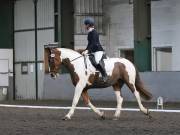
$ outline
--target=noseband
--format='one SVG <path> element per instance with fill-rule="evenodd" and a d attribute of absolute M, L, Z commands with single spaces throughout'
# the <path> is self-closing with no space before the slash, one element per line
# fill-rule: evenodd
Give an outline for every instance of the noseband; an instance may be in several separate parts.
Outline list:
<path fill-rule="evenodd" d="M 52 49 L 51 51 L 50 49 L 49 62 L 49 66 L 51 67 L 53 64 L 55 67 L 54 57 L 55 59 L 55 54 Z M 52 69 L 50 69 L 50 70 L 51 70 Z"/>

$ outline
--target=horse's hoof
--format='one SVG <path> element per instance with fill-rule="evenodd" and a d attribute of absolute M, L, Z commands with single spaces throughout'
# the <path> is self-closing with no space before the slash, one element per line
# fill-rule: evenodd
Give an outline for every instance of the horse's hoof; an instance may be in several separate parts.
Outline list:
<path fill-rule="evenodd" d="M 102 120 L 105 120 L 105 116 L 104 115 L 100 117 Z"/>
<path fill-rule="evenodd" d="M 113 120 L 115 121 L 119 120 L 119 117 L 114 117 Z"/>
<path fill-rule="evenodd" d="M 105 120 L 104 112 L 103 111 L 100 117 L 102 120 Z"/>
<path fill-rule="evenodd" d="M 147 115 L 151 114 L 150 113 L 149 109 L 147 109 Z"/>
<path fill-rule="evenodd" d="M 150 113 L 149 109 L 147 109 L 147 115 L 149 119 L 152 119 L 152 117 Z"/>
<path fill-rule="evenodd" d="M 61 119 L 65 121 L 70 120 L 70 118 L 66 116 Z"/>
<path fill-rule="evenodd" d="M 154 118 L 150 115 L 148 115 L 148 118 L 150 119 Z"/>
<path fill-rule="evenodd" d="M 153 118 L 149 112 L 148 115 L 147 115 L 149 119 L 152 119 Z"/>

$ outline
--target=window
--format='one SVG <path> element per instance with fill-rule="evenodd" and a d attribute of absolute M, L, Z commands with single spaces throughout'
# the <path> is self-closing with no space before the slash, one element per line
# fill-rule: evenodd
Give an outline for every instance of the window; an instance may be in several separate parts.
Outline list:
<path fill-rule="evenodd" d="M 75 7 L 75 11 L 74 15 L 75 19 L 75 34 L 85 34 L 85 31 L 83 26 L 83 22 L 84 18 L 89 17 L 90 17 L 94 18 L 95 22 L 95 27 L 99 33 L 99 34 L 103 34 L 104 33 L 103 28 L 103 19 L 102 4 L 102 0 L 76 0 L 74 1 Z"/>
<path fill-rule="evenodd" d="M 154 47 L 153 49 L 153 53 L 154 59 L 153 57 L 154 62 L 153 67 L 154 71 L 171 71 L 172 69 L 172 47 Z"/>

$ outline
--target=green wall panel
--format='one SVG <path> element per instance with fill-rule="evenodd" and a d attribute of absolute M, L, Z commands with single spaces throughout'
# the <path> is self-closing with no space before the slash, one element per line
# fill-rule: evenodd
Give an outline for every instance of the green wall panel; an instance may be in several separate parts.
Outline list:
<path fill-rule="evenodd" d="M 147 71 L 151 71 L 151 44 L 150 40 L 146 39 L 145 40 L 139 41 L 134 41 L 135 48 L 133 49 L 135 49 L 134 54 L 134 60 L 135 64 L 139 71 L 143 71 L 141 72 Z"/>
<path fill-rule="evenodd" d="M 133 10 L 134 12 L 133 20 L 134 22 L 134 58 L 134 62 L 138 69 L 143 72 L 144 71 L 151 71 L 151 1 L 149 0 L 134 0 Z"/>
<path fill-rule="evenodd" d="M 0 48 L 13 48 L 13 23 L 14 25 L 13 18 L 13 2 L 10 0 L 2 0 L 0 3 Z"/>

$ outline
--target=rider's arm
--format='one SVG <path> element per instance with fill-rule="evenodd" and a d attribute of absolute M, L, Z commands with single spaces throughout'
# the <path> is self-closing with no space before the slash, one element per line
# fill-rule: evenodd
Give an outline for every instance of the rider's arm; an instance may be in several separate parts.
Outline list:
<path fill-rule="evenodd" d="M 82 53 L 82 55 L 84 55 L 88 54 L 88 50 L 84 50 Z"/>
<path fill-rule="evenodd" d="M 95 50 L 96 46 L 96 40 L 97 36 L 95 32 L 90 32 L 88 35 L 88 45 L 86 49 L 87 50 L 90 52 L 94 52 L 92 51 Z"/>

